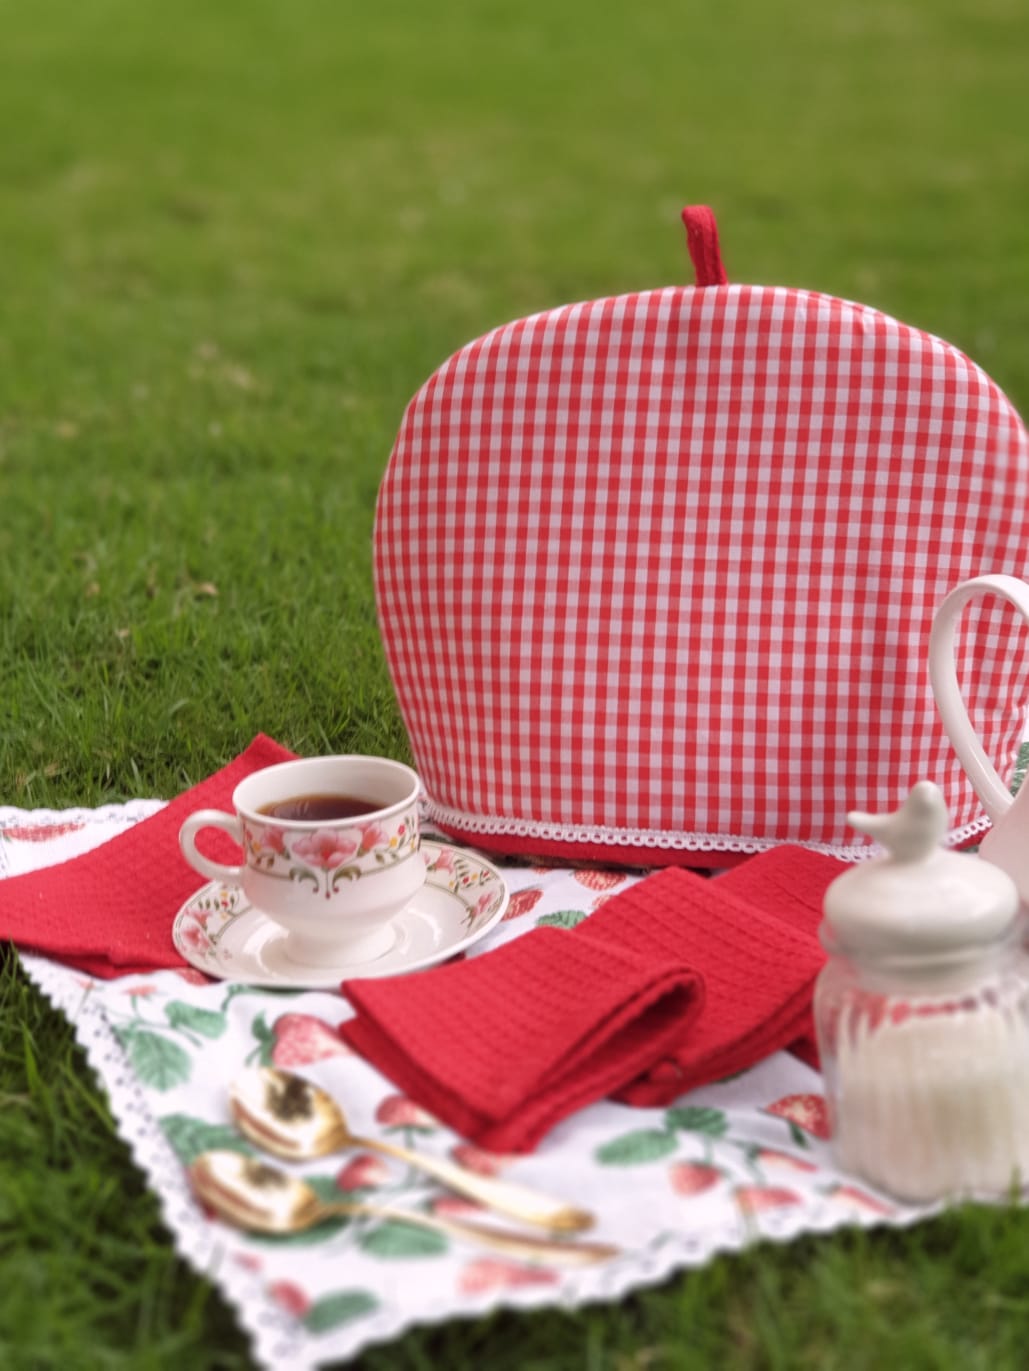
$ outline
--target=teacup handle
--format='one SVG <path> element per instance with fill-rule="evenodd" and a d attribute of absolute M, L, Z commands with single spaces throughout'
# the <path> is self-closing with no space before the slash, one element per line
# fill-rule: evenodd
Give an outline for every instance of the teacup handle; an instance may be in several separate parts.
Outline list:
<path fill-rule="evenodd" d="M 216 828 L 224 830 L 238 843 L 243 843 L 243 825 L 239 816 L 211 809 L 198 811 L 187 818 L 182 825 L 179 834 L 180 847 L 186 860 L 201 874 L 230 885 L 240 885 L 245 867 L 224 865 L 205 856 L 196 848 L 196 836 L 203 828 Z"/>
<path fill-rule="evenodd" d="M 931 631 L 929 650 L 930 679 L 937 706 L 952 744 L 991 821 L 996 825 L 1013 803 L 1013 797 L 992 765 L 972 727 L 958 682 L 954 643 L 955 629 L 961 612 L 970 600 L 981 594 L 992 593 L 1008 600 L 1029 623 L 1029 586 L 1014 576 L 995 574 L 977 577 L 961 584 L 947 595 L 937 611 Z"/>

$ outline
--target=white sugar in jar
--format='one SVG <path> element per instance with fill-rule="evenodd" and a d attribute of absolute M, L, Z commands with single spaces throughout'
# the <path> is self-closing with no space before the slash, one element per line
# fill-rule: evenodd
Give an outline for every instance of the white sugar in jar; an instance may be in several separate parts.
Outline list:
<path fill-rule="evenodd" d="M 1029 960 L 1017 892 L 1006 874 L 975 856 L 942 851 L 939 844 L 948 822 L 941 794 L 932 783 L 921 782 L 894 815 L 852 814 L 848 821 L 880 840 L 887 853 L 848 871 L 827 890 L 821 936 L 830 956 L 815 989 L 815 1016 L 838 1166 L 905 1200 L 923 1203 L 946 1197 L 1002 1195 L 1029 1184 Z"/>

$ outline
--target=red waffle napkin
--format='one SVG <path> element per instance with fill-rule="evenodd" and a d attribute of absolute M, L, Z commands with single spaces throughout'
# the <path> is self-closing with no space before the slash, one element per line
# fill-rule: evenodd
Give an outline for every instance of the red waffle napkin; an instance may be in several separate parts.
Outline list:
<path fill-rule="evenodd" d="M 842 872 L 839 860 L 789 846 L 769 850 L 758 860 L 749 860 L 720 877 L 737 898 L 756 904 L 803 933 L 816 937 L 821 919 L 824 894 L 829 883 Z M 788 1044 L 789 1050 L 816 1069 L 820 1066 L 811 1004 L 799 1023 L 800 1032 L 796 1040 Z"/>
<path fill-rule="evenodd" d="M 172 944 L 171 929 L 176 912 L 206 880 L 183 859 L 177 838 L 185 816 L 200 808 L 214 807 L 231 810 L 231 796 L 239 781 L 256 770 L 291 758 L 295 755 L 264 735 L 258 735 L 246 750 L 230 764 L 171 801 L 165 808 L 90 852 L 50 867 L 0 881 L 0 940 L 9 940 L 27 950 L 43 953 L 97 977 L 107 978 L 187 965 Z M 217 860 L 238 861 L 238 851 L 226 835 L 212 835 L 205 849 Z"/>
<path fill-rule="evenodd" d="M 663 1105 L 686 1091 L 747 1069 L 768 1055 L 812 1034 L 811 1010 L 814 981 L 826 958 L 816 935 L 825 887 L 844 870 L 838 860 L 785 846 L 755 858 L 721 878 L 706 881 L 680 869 L 668 868 L 606 903 L 582 927 L 588 935 L 630 950 L 652 949 L 651 956 L 667 955 L 670 949 L 703 974 L 708 991 L 705 1012 L 678 1048 L 615 1094 L 620 1101 L 643 1106 Z"/>
<path fill-rule="evenodd" d="M 579 1107 L 608 1095 L 635 1105 L 661 1105 L 692 1088 L 745 1069 L 804 1034 L 809 1025 L 813 982 L 825 958 L 815 935 L 824 888 L 841 870 L 840 862 L 795 848 L 780 848 L 746 862 L 747 874 L 710 880 L 677 868 L 665 869 L 612 898 L 572 932 L 540 927 L 494 951 L 410 977 L 345 982 L 342 988 L 358 1015 L 340 1025 L 342 1037 L 408 1095 L 469 1140 L 496 1152 L 529 1152 L 555 1123 Z M 670 982 L 694 986 L 677 1024 L 660 1015 L 658 1031 L 642 1010 L 651 1003 L 647 990 Z M 704 1007 L 698 1012 L 697 982 L 704 984 Z M 632 1047 L 625 1050 L 619 1034 L 627 1034 Z"/>
<path fill-rule="evenodd" d="M 703 1009 L 703 980 L 675 957 L 641 956 L 545 926 L 512 941 L 497 952 L 446 965 L 417 977 L 345 982 L 343 989 L 362 1016 L 341 1026 L 344 1038 L 425 1108 L 466 1137 L 498 1152 L 529 1149 L 566 1114 L 610 1093 L 673 1048 Z"/>

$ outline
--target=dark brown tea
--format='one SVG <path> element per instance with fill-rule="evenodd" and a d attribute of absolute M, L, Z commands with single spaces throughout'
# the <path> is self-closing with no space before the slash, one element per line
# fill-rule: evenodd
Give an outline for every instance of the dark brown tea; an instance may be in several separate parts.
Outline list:
<path fill-rule="evenodd" d="M 285 821 L 295 821 L 317 823 L 353 818 L 374 812 L 383 807 L 381 802 L 357 796 L 331 793 L 317 793 L 292 797 L 263 806 L 257 811 L 264 816 Z"/>

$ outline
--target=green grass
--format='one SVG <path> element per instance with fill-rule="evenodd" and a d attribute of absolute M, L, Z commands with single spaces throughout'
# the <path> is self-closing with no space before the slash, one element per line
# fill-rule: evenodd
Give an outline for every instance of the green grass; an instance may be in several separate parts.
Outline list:
<path fill-rule="evenodd" d="M 1024 121 L 1029 19 L 1021 0 L 902 0 L 826 5 L 810 0 L 654 0 L 642 5 L 439 0 L 201 2 L 0 0 L 0 803 L 58 807 L 174 793 L 224 762 L 261 729 L 299 750 L 406 750 L 375 629 L 368 548 L 375 491 L 405 403 L 424 377 L 458 345 L 504 320 L 574 299 L 691 279 L 677 214 L 685 201 L 715 206 L 731 279 L 807 286 L 866 301 L 961 345 L 1029 410 L 1029 266 Z M 456 1322 L 367 1354 L 367 1368 L 933 1368 L 1021 1368 L 1029 1329 L 1029 1221 L 1022 1212 L 967 1210 L 902 1233 L 852 1233 L 751 1250 L 611 1307 Z M 9 956 L 0 966 L 0 1364 L 15 1371 L 247 1368 L 246 1345 L 216 1293 L 179 1263 L 66 1023 L 43 1003 Z"/>

